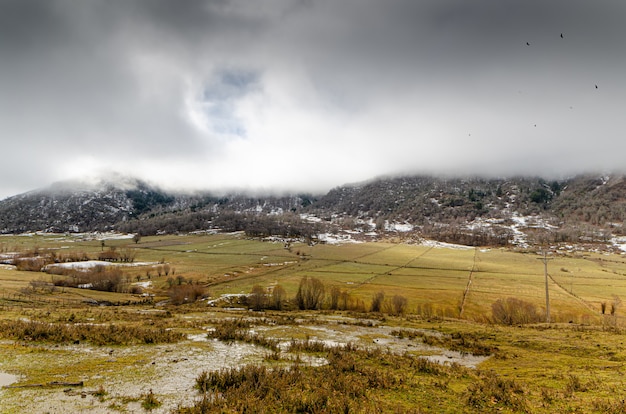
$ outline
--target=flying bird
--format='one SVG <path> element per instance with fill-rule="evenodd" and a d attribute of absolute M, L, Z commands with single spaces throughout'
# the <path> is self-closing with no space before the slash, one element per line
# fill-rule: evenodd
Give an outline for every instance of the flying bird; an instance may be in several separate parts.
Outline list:
<path fill-rule="evenodd" d="M 563 33 L 561 33 L 560 36 L 562 38 L 564 38 Z"/>
<path fill-rule="evenodd" d="M 526 42 L 526 45 L 529 46 L 531 44 L 528 42 Z"/>
<path fill-rule="evenodd" d="M 595 89 L 598 89 L 598 85 L 595 85 Z"/>

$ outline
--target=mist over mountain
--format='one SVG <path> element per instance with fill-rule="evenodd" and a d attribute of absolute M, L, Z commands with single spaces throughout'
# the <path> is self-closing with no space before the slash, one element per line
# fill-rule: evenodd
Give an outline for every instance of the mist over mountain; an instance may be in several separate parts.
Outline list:
<path fill-rule="evenodd" d="M 362 183 L 339 186 L 325 194 L 253 195 L 243 193 L 217 194 L 206 192 L 171 192 L 137 179 L 119 176 L 88 182 L 62 182 L 0 201 L 0 233 L 117 231 L 144 234 L 176 233 L 216 229 L 227 231 L 242 230 L 253 236 L 282 235 L 292 237 L 310 237 L 322 232 L 349 231 L 391 233 L 399 231 L 439 240 L 472 245 L 506 245 L 515 241 L 520 227 L 528 235 L 544 234 L 548 229 L 550 241 L 588 241 L 623 234 L 626 217 L 626 178 L 621 175 L 598 175 L 577 176 L 560 180 L 548 180 L 538 177 L 483 178 L 479 177 L 439 177 L 420 175 L 379 178 Z"/>

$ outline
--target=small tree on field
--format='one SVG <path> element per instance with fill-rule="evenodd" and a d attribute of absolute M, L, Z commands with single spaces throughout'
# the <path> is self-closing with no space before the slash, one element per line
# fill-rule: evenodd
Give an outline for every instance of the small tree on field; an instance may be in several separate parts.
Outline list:
<path fill-rule="evenodd" d="M 249 299 L 249 304 L 251 308 L 257 311 L 264 309 L 266 306 L 266 295 L 265 290 L 259 285 L 254 285 L 250 294 L 248 297 Z"/>
<path fill-rule="evenodd" d="M 306 276 L 301 279 L 295 300 L 300 310 L 307 310 L 318 309 L 320 306 L 324 297 L 324 288 L 323 284 L 319 279 L 313 278 L 307 278 Z"/>
<path fill-rule="evenodd" d="M 272 308 L 277 310 L 281 310 L 282 308 L 283 301 L 285 297 L 286 293 L 284 288 L 280 285 L 276 285 L 272 291 Z"/>
<path fill-rule="evenodd" d="M 133 238 L 134 243 L 137 244 L 141 239 L 141 235 L 137 233 L 138 234 L 134 234 L 132 240 Z"/>

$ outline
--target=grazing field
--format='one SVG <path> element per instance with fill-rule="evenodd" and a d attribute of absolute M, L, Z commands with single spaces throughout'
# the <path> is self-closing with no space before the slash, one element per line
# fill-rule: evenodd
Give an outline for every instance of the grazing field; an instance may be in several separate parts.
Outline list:
<path fill-rule="evenodd" d="M 267 289 L 281 284 L 289 298 L 294 296 L 302 277 L 316 278 L 323 282 L 327 292 L 334 286 L 363 301 L 366 307 L 377 292 L 384 292 L 387 296 L 402 295 L 408 299 L 407 313 L 414 313 L 427 304 L 440 316 L 453 317 L 482 321 L 489 316 L 492 303 L 500 298 L 513 297 L 532 302 L 545 313 L 545 284 L 542 257 L 536 252 L 515 252 L 503 249 L 455 248 L 386 243 L 354 243 L 338 245 L 320 244 L 313 246 L 247 239 L 241 234 L 215 234 L 147 237 L 135 243 L 129 238 L 98 239 L 90 235 L 80 236 L 47 235 L 7 236 L 0 238 L 0 249 L 5 255 L 14 251 L 34 250 L 44 252 L 53 251 L 59 254 L 75 251 L 94 258 L 107 249 L 133 249 L 134 262 L 120 267 L 129 280 L 151 286 L 146 291 L 158 298 L 165 299 L 168 278 L 179 277 L 205 285 L 210 295 L 249 293 L 255 284 Z M 551 313 L 553 322 L 599 322 L 603 302 L 608 310 L 613 302 L 619 307 L 621 297 L 626 295 L 626 260 L 625 256 L 583 252 L 569 253 L 550 253 L 548 266 Z M 0 270 L 0 294 L 26 292 L 32 280 L 50 281 L 54 277 L 44 273 L 16 270 L 4 265 Z M 44 299 L 81 299 L 92 297 L 97 300 L 138 300 L 137 296 L 70 288 L 48 294 Z M 613 316 L 619 320 L 622 316 L 617 307 Z"/>
<path fill-rule="evenodd" d="M 118 273 L 106 273 L 101 264 L 95 274 L 114 274 L 122 280 L 112 292 L 66 285 L 77 273 L 25 271 L 8 264 L 0 266 L 0 382 L 0 413 L 27 412 L 240 412 L 246 409 L 256 412 L 625 412 L 623 397 L 626 354 L 622 297 L 626 297 L 626 258 L 621 255 L 559 251 L 549 254 L 548 267 L 551 323 L 545 323 L 545 283 L 543 258 L 538 252 L 382 243 L 320 244 L 315 245 L 246 239 L 241 233 L 145 237 L 136 243 L 131 238 L 66 235 L 1 236 L 0 255 L 6 261 L 18 254 L 33 260 L 54 257 L 58 263 L 68 257 L 83 257 L 82 268 L 106 252 L 132 252 L 133 261 L 112 261 L 107 265 Z M 540 322 L 508 325 L 497 323 L 496 305 L 523 303 L 534 308 Z M 320 281 L 325 293 L 315 311 L 298 309 L 297 295 L 304 279 Z M 256 299 L 269 297 L 282 290 L 279 309 L 252 312 Z M 383 304 L 373 312 L 377 299 Z"/>

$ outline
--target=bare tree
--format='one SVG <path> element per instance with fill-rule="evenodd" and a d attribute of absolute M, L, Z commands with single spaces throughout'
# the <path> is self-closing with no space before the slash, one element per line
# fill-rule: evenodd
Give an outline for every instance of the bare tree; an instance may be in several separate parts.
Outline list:
<path fill-rule="evenodd" d="M 282 308 L 283 301 L 285 297 L 286 293 L 284 288 L 280 285 L 277 285 L 273 288 L 272 293 L 272 307 L 277 310 L 281 310 Z"/>
<path fill-rule="evenodd" d="M 259 311 L 265 308 L 267 304 L 266 295 L 265 289 L 264 289 L 259 285 L 254 285 L 250 294 L 248 297 L 249 299 L 249 304 L 252 309 Z"/>
<path fill-rule="evenodd" d="M 323 284 L 319 279 L 313 278 L 307 278 L 306 276 L 301 279 L 295 300 L 300 310 L 318 309 L 320 306 L 324 297 L 324 288 Z"/>
<path fill-rule="evenodd" d="M 120 250 L 120 260 L 124 262 L 130 263 L 134 262 L 136 256 L 136 252 L 135 249 L 128 248 L 124 248 Z"/>

